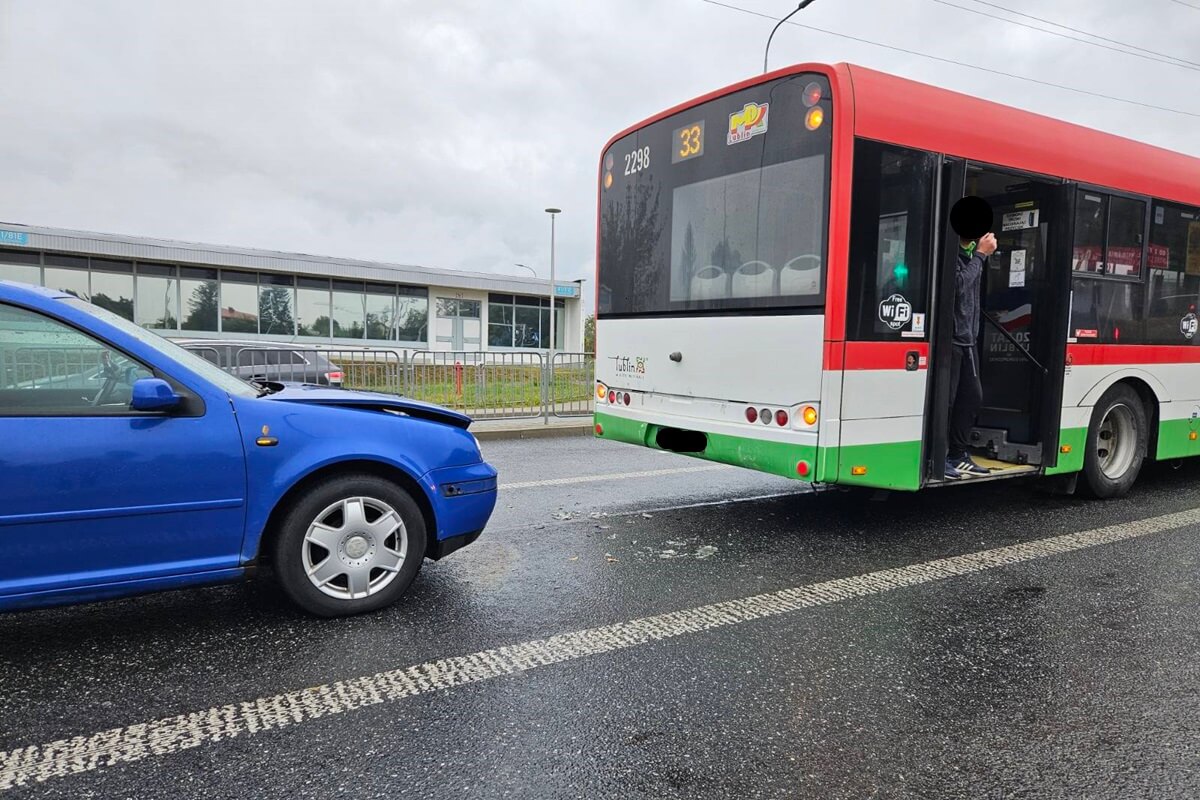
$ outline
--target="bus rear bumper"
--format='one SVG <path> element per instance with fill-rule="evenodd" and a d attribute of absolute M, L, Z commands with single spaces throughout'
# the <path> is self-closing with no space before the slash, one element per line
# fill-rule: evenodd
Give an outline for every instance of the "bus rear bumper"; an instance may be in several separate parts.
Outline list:
<path fill-rule="evenodd" d="M 595 415 L 596 437 L 663 450 L 668 450 L 715 462 L 752 469 L 798 480 L 812 482 L 818 473 L 817 432 L 771 431 L 772 439 L 727 431 L 730 426 L 721 423 L 705 424 L 699 420 L 656 415 L 654 420 L 640 418 L 638 412 L 624 411 L 619 415 L 597 411 Z"/>

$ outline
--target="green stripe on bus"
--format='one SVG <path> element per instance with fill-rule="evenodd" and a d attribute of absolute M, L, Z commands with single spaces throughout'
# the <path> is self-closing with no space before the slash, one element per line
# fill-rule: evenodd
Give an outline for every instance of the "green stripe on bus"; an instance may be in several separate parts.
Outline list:
<path fill-rule="evenodd" d="M 707 432 L 707 446 L 704 452 L 686 454 L 697 458 L 756 470 L 799 480 L 813 481 L 817 463 L 817 448 L 811 445 L 777 442 Z M 602 438 L 656 448 L 655 437 L 660 426 L 596 412 L 594 421 L 603 428 Z M 797 474 L 797 465 L 801 460 L 809 464 L 809 474 L 803 478 Z"/>
<path fill-rule="evenodd" d="M 1056 466 L 1046 468 L 1045 475 L 1051 475 L 1077 472 L 1083 469 L 1087 432 L 1087 428 L 1069 428 L 1060 430 L 1059 441 L 1059 451 Z M 1064 446 L 1070 446 L 1070 453 L 1063 453 L 1061 449 Z"/>
<path fill-rule="evenodd" d="M 838 484 L 913 491 L 920 488 L 922 447 L 919 441 L 843 446 L 839 448 L 840 467 L 837 479 Z M 854 467 L 862 467 L 866 469 L 865 475 L 852 475 Z"/>
<path fill-rule="evenodd" d="M 1159 460 L 1187 457 L 1200 455 L 1200 440 L 1191 439 L 1192 432 L 1200 429 L 1200 421 L 1188 419 L 1163 420 L 1159 426 L 1157 447 L 1155 456 Z"/>

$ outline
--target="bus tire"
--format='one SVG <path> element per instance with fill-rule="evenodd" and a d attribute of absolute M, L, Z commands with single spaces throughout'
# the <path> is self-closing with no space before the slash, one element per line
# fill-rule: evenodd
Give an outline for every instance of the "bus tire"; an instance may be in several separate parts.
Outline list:
<path fill-rule="evenodd" d="M 1087 436 L 1083 471 L 1089 493 L 1095 497 L 1104 499 L 1120 497 L 1127 493 L 1139 474 L 1147 449 L 1148 434 L 1146 410 L 1140 397 L 1130 386 L 1120 383 L 1107 390 L 1093 410 Z"/>

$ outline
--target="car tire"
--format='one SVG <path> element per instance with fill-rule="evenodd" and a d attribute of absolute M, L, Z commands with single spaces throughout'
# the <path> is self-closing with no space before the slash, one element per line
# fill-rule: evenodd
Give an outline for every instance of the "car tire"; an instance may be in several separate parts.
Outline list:
<path fill-rule="evenodd" d="M 285 594 L 305 611 L 324 617 L 349 615 L 378 610 L 396 601 L 414 581 L 424 558 L 427 534 L 423 514 L 409 493 L 391 481 L 373 475 L 347 475 L 329 478 L 304 491 L 296 504 L 284 516 L 274 536 L 272 559 L 275 574 Z"/>
<path fill-rule="evenodd" d="M 1147 413 L 1140 396 L 1129 385 L 1117 384 L 1107 391 L 1093 410 L 1086 440 L 1084 475 L 1088 492 L 1095 497 L 1104 499 L 1120 497 L 1127 493 L 1138 476 L 1147 451 L 1148 434 Z"/>

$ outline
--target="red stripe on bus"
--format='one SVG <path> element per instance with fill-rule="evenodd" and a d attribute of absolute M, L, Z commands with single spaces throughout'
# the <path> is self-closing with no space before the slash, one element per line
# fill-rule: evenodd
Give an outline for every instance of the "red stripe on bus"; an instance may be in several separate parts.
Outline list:
<path fill-rule="evenodd" d="M 910 353 L 915 353 L 918 360 L 917 367 L 922 370 L 927 368 L 929 349 L 928 342 L 846 342 L 840 366 L 830 366 L 829 369 L 859 370 L 907 370 L 907 360 Z"/>
<path fill-rule="evenodd" d="M 1184 364 L 1200 364 L 1200 346 L 1146 345 L 1092 345 L 1070 344 L 1067 351 L 1070 363 L 1079 366 L 1102 365 L 1117 365 Z"/>

